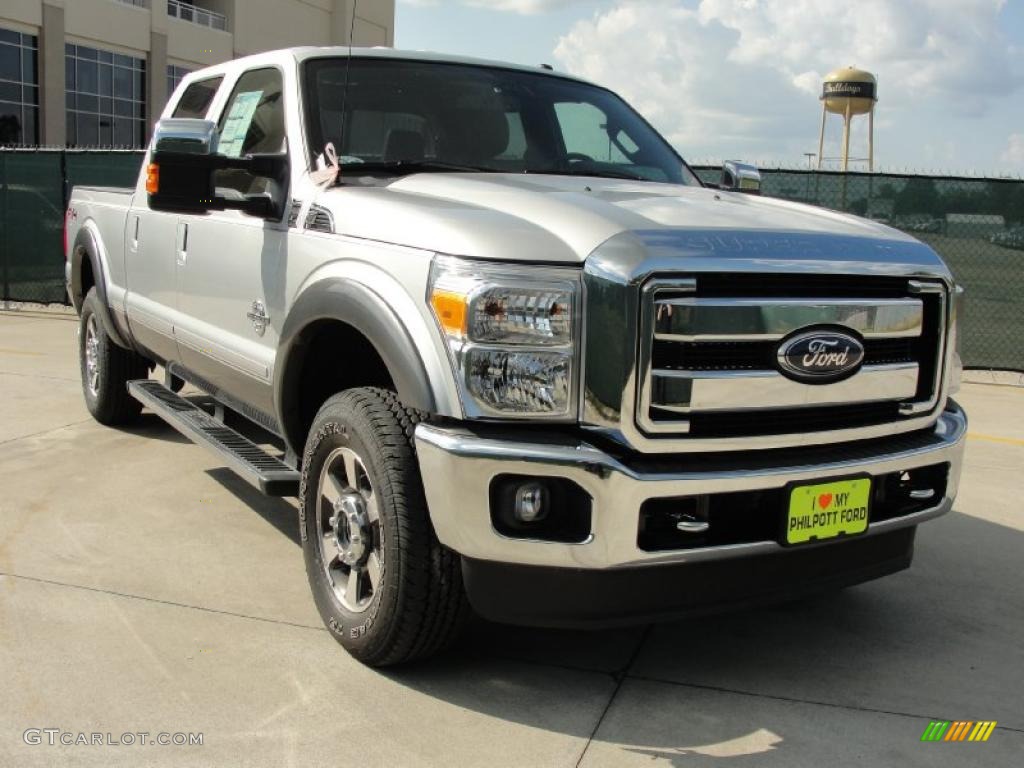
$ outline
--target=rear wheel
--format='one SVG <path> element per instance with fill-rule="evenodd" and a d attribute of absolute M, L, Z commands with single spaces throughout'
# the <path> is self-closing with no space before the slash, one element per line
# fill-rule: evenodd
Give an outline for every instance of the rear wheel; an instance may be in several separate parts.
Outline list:
<path fill-rule="evenodd" d="M 449 644 L 457 636 L 468 610 L 463 591 L 459 556 L 440 545 L 430 522 L 414 451 L 413 432 L 420 414 L 403 406 L 393 392 L 362 387 L 331 397 L 318 412 L 306 445 L 300 494 L 303 544 L 308 578 L 320 615 L 338 642 L 360 661 L 377 667 L 396 664 L 431 655 Z"/>
<path fill-rule="evenodd" d="M 110 339 L 97 312 L 100 305 L 96 290 L 91 288 L 84 301 L 80 320 L 79 339 L 80 365 L 83 393 L 88 410 L 97 421 L 110 426 L 126 424 L 135 419 L 141 411 L 141 404 L 128 394 L 127 381 L 148 377 L 149 362 L 133 351 L 121 348 Z"/>

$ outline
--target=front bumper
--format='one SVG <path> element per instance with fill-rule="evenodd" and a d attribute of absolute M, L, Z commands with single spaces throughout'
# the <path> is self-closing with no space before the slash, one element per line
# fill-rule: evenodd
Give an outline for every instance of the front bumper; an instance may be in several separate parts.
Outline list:
<path fill-rule="evenodd" d="M 738 560 L 706 560 L 702 562 L 599 570 L 513 565 L 463 558 L 463 579 L 470 602 L 479 615 L 494 622 L 547 627 L 591 629 L 714 613 L 797 599 L 874 579 L 905 569 L 911 564 L 916 527 L 908 527 L 868 537 L 851 538 L 826 546 L 794 549 L 783 554 L 762 554 Z"/>
<path fill-rule="evenodd" d="M 416 431 L 417 449 L 431 517 L 440 541 L 463 556 L 463 578 L 469 600 L 479 614 L 493 621 L 539 626 L 593 628 L 718 611 L 788 599 L 866 581 L 909 567 L 917 524 L 950 510 L 957 491 L 967 426 L 965 413 L 952 400 L 931 429 L 881 440 L 774 452 L 620 460 L 587 443 L 529 436 L 519 441 L 506 437 L 420 424 Z M 648 551 L 638 546 L 640 508 L 649 499 L 785 488 L 786 484 L 846 475 L 867 474 L 878 477 L 938 465 L 947 466 L 945 489 L 934 504 L 901 516 L 871 522 L 866 534 L 786 549 L 776 539 L 667 551 Z M 566 478 L 578 484 L 592 498 L 591 534 L 578 544 L 504 537 L 491 525 L 491 481 L 502 474 Z M 764 515 L 781 515 L 781 510 L 765 508 Z"/>
<path fill-rule="evenodd" d="M 957 491 L 967 426 L 966 414 L 951 400 L 931 429 L 874 441 L 779 451 L 630 459 L 619 459 L 586 442 L 531 436 L 517 441 L 502 433 L 487 434 L 464 427 L 453 428 L 420 424 L 415 433 L 420 466 L 432 522 L 441 543 L 470 560 L 532 566 L 602 570 L 695 562 L 795 552 L 772 540 L 664 551 L 646 551 L 638 545 L 640 509 L 645 500 L 781 488 L 792 482 L 810 482 L 832 477 L 861 474 L 880 476 L 938 464 L 948 464 L 948 476 L 943 494 L 933 505 L 899 517 L 872 522 L 861 540 L 909 527 L 949 511 Z M 578 544 L 513 538 L 500 534 L 491 523 L 490 488 L 493 478 L 504 474 L 564 478 L 579 485 L 592 498 L 592 523 L 589 537 Z M 799 548 L 835 548 L 839 540 Z"/>

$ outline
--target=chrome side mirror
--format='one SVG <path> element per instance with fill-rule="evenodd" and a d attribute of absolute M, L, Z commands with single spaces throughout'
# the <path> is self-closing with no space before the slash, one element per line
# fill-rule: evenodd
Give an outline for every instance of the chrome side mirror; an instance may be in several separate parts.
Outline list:
<path fill-rule="evenodd" d="M 724 190 L 742 192 L 752 194 L 760 194 L 761 188 L 761 176 L 759 171 L 755 166 L 735 161 L 725 161 L 722 168 L 722 180 L 719 186 Z"/>
<path fill-rule="evenodd" d="M 275 154 L 252 154 L 241 157 L 230 157 L 219 154 L 219 132 L 215 123 L 207 120 L 169 118 L 158 122 L 154 131 L 150 161 L 146 169 L 146 190 L 151 210 L 198 214 L 214 210 L 236 209 L 257 217 L 279 221 L 283 218 L 289 183 L 289 158 L 286 152 Z M 249 194 L 219 195 L 217 185 L 217 174 L 225 171 L 243 172 L 267 182 L 267 191 Z"/>
<path fill-rule="evenodd" d="M 154 132 L 152 147 L 154 152 L 202 155 L 217 155 L 218 141 L 218 131 L 216 123 L 206 120 L 186 118 L 167 118 L 157 122 Z"/>

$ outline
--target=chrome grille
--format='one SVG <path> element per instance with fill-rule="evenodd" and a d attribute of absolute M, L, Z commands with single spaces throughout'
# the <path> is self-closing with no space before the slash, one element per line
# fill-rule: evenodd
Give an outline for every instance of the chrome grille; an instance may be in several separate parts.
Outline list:
<path fill-rule="evenodd" d="M 940 281 L 825 277 L 742 276 L 699 275 L 692 278 L 650 280 L 643 289 L 641 363 L 636 415 L 638 427 L 648 435 L 699 438 L 734 438 L 841 430 L 896 422 L 937 410 L 941 386 L 946 318 L 946 291 Z M 807 384 L 782 375 L 776 362 L 779 343 L 799 331 L 818 327 L 852 331 L 862 342 L 866 353 L 862 367 L 847 379 L 825 384 Z"/>

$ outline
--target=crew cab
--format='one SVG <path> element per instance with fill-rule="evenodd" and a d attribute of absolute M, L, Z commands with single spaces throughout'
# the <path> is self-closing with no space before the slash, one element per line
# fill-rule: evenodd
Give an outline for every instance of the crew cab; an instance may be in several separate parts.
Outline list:
<path fill-rule="evenodd" d="M 384 49 L 296 48 L 243 58 L 189 74 L 158 121 L 135 189 L 74 188 L 67 216 L 68 293 L 81 318 L 80 353 L 84 397 L 93 416 L 104 424 L 126 424 L 147 406 L 268 494 L 298 497 L 306 569 L 317 607 L 336 640 L 365 664 L 387 665 L 427 656 L 451 642 L 471 609 L 493 621 L 544 626 L 601 627 L 784 599 L 861 582 L 909 567 L 917 525 L 949 511 L 956 495 L 967 422 L 957 402 L 959 287 L 931 247 L 875 221 L 760 196 L 757 169 L 727 162 L 719 185 L 703 184 L 666 140 L 620 98 L 601 86 L 546 69 Z M 203 396 L 178 395 L 186 382 Z"/>

